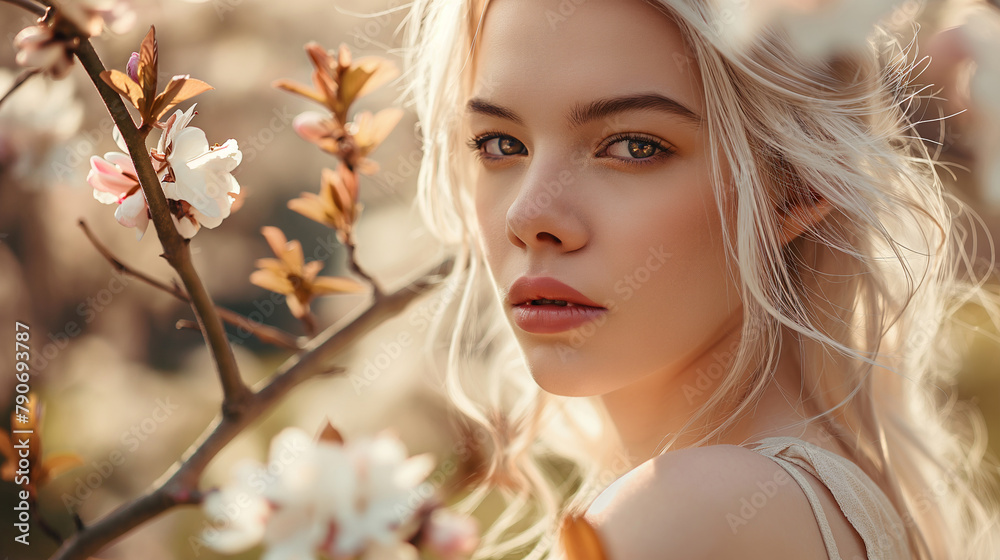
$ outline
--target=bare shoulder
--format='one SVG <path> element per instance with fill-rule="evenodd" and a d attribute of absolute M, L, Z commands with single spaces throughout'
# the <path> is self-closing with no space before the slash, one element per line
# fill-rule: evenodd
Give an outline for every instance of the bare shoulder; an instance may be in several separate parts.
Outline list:
<path fill-rule="evenodd" d="M 800 558 L 825 557 L 825 550 L 818 526 L 807 498 L 789 474 L 773 461 L 751 450 L 732 445 L 718 445 L 672 451 L 647 461 L 613 483 L 595 500 L 586 513 L 587 520 L 596 527 L 610 560 L 680 558 L 690 559 L 739 557 L 743 559 L 787 557 Z"/>

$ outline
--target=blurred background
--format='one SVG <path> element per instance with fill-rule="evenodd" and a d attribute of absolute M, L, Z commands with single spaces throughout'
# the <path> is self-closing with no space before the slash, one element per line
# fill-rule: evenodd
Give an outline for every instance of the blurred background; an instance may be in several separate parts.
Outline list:
<path fill-rule="evenodd" d="M 33 78 L 0 107 L 0 314 L 6 326 L 17 320 L 32 327 L 32 387 L 46 403 L 42 427 L 46 454 L 67 450 L 83 456 L 84 465 L 58 478 L 41 492 L 42 511 L 62 534 L 72 531 L 71 507 L 85 520 L 97 519 L 149 487 L 183 452 L 214 417 L 222 394 L 200 333 L 173 328 L 178 319 L 193 319 L 189 306 L 140 282 L 116 275 L 76 226 L 82 218 L 121 261 L 166 282 L 173 277 L 152 227 L 141 241 L 113 220 L 114 206 L 97 203 L 86 180 L 90 156 L 118 150 L 111 136 L 111 119 L 79 64 L 65 81 Z M 236 139 L 245 156 L 234 174 L 242 188 L 240 208 L 217 229 L 201 231 L 192 241 L 195 264 L 218 304 L 299 335 L 302 331 L 283 303 L 274 304 L 270 293 L 247 282 L 256 258 L 272 256 L 259 230 L 273 224 L 302 242 L 307 261 L 330 252 L 323 275 L 344 274 L 344 253 L 330 230 L 287 209 L 286 202 L 304 191 L 318 192 L 321 168 L 335 166 L 335 159 L 297 137 L 290 124 L 294 115 L 316 107 L 304 99 L 272 88 L 270 82 L 283 77 L 309 83 L 311 68 L 302 46 L 312 39 L 331 49 L 345 42 L 356 56 L 372 54 L 394 59 L 404 10 L 399 0 L 206 0 L 133 0 L 139 22 L 124 34 L 107 33 L 94 41 L 106 67 L 122 69 L 151 24 L 156 26 L 161 84 L 177 73 L 208 81 L 216 89 L 196 98 L 198 114 L 193 124 L 206 131 L 210 144 Z M 271 436 L 291 424 L 315 432 L 327 418 L 349 439 L 392 426 L 413 453 L 432 451 L 440 462 L 458 454 L 460 440 L 425 372 L 423 347 L 399 343 L 401 333 L 419 337 L 436 302 L 424 300 L 378 329 L 339 361 L 351 371 L 376 371 L 362 383 L 343 377 L 308 381 L 224 450 L 211 465 L 202 481 L 205 488 L 225 482 L 234 463 L 245 456 L 264 461 Z M 901 2 L 899 10 L 921 10 L 918 53 L 936 58 L 919 79 L 942 87 L 939 100 L 925 102 L 925 118 L 969 110 L 946 123 L 928 122 L 923 131 L 955 174 L 945 176 L 949 189 L 979 212 L 987 232 L 1000 236 L 1000 188 L 997 146 L 983 141 L 989 110 L 972 105 L 969 78 L 977 68 L 961 32 L 938 32 L 960 24 L 969 2 Z M 365 207 L 358 229 L 358 259 L 387 289 L 395 289 L 427 268 L 440 254 L 411 205 L 421 153 L 411 110 L 373 155 L 382 172 L 361 178 L 361 199 Z M 189 540 L 206 526 L 198 508 L 180 508 L 143 526 L 101 554 L 100 558 L 218 558 Z M 961 396 L 978 403 L 988 420 L 994 454 L 1000 451 L 1000 342 L 983 317 L 971 308 L 965 320 L 983 325 L 960 380 Z M 230 329 L 231 340 L 244 377 L 250 382 L 264 380 L 289 354 Z M 35 19 L 12 5 L 0 4 L 0 91 L 6 91 L 17 74 L 11 40 Z M 318 298 L 313 305 L 322 326 L 331 324 L 365 301 L 360 295 Z M 353 108 L 375 110 L 399 103 L 400 90 L 392 83 L 361 99 Z M 6 427 L 14 379 L 8 374 L 0 378 L 0 427 Z M 34 530 L 28 558 L 46 558 L 56 549 L 53 542 Z M 976 253 L 986 267 L 993 247 L 981 235 Z M 0 504 L 13 503 L 15 486 L 1 483 Z M 12 347 L 0 343 L 0 364 L 13 362 Z M 12 525 L 1 523 L 0 542 L 12 542 Z M 259 558 L 258 548 L 234 558 Z M 990 70 L 1000 80 L 996 57 Z"/>

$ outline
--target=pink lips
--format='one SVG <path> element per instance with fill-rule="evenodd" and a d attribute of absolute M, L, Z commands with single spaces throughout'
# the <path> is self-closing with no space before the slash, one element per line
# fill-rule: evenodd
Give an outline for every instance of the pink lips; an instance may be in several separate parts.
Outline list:
<path fill-rule="evenodd" d="M 551 334 L 573 329 L 603 316 L 609 311 L 569 286 L 551 277 L 520 277 L 512 286 L 507 297 L 507 303 L 511 306 L 513 319 L 516 325 L 524 331 L 539 334 Z M 550 300 L 539 306 L 531 303 L 540 300 Z"/>

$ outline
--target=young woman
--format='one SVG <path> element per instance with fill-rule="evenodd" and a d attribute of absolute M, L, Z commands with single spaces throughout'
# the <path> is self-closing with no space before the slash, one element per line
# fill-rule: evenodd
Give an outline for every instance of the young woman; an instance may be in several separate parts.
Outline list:
<path fill-rule="evenodd" d="M 962 248 L 961 204 L 944 193 L 934 166 L 903 111 L 909 100 L 908 63 L 889 35 L 874 29 L 866 49 L 807 58 L 778 26 L 768 26 L 745 42 L 731 40 L 726 23 L 743 16 L 708 0 L 415 0 L 407 23 L 409 81 L 426 146 L 419 198 L 428 226 L 462 256 L 453 284 L 460 295 L 439 319 L 451 337 L 444 386 L 460 413 L 489 432 L 490 476 L 467 498 L 472 505 L 496 487 L 507 497 L 507 508 L 488 533 L 479 557 L 492 557 L 530 545 L 529 558 L 551 553 L 560 515 L 585 511 L 611 560 L 674 558 L 994 558 L 995 513 L 978 496 L 989 479 L 979 472 L 982 438 L 976 413 L 956 406 L 944 390 L 957 365 L 947 352 L 949 315 L 970 300 L 991 305 Z M 566 479 L 563 458 L 572 461 L 576 476 Z"/>

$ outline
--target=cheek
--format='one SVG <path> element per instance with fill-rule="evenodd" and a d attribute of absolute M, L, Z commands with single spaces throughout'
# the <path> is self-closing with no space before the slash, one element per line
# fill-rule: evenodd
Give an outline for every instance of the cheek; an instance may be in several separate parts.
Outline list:
<path fill-rule="evenodd" d="M 494 277 L 502 271 L 506 256 L 510 255 L 513 247 L 508 239 L 506 231 L 506 217 L 510 202 L 505 199 L 501 190 L 479 182 L 476 186 L 474 198 L 476 214 L 475 218 L 484 255 L 487 264 Z"/>
<path fill-rule="evenodd" d="M 620 230 L 616 246 L 622 249 L 614 258 L 613 299 L 620 309 L 621 338 L 612 342 L 630 356 L 645 356 L 636 367 L 647 371 L 681 360 L 705 344 L 727 323 L 738 306 L 739 292 L 728 271 L 722 237 L 721 223 L 710 188 L 695 183 L 686 195 L 680 190 L 672 190 L 669 195 L 631 208 L 629 214 L 629 228 Z"/>

